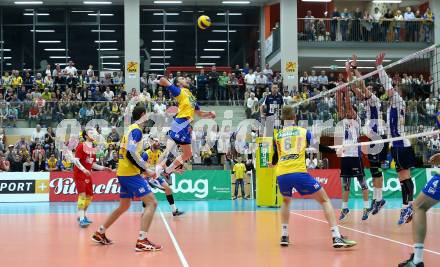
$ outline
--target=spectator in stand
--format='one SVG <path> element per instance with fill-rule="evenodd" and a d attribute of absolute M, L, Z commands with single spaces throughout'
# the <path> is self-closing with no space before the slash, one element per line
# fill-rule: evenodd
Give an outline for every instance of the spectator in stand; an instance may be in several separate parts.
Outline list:
<path fill-rule="evenodd" d="M 46 162 L 44 158 L 40 153 L 37 159 L 38 160 L 34 162 L 34 171 L 37 172 L 42 172 L 46 171 Z"/>
<path fill-rule="evenodd" d="M 413 22 L 414 28 L 414 37 L 413 37 L 415 42 L 419 42 L 420 38 L 420 26 L 422 22 L 422 15 L 419 9 L 417 9 L 414 15 L 415 17 L 415 21 Z"/>
<path fill-rule="evenodd" d="M 7 120 L 7 127 L 16 127 L 16 122 L 18 118 L 19 111 L 15 103 L 17 102 L 13 99 L 11 102 L 13 103 L 9 103 L 7 107 L 7 112 L 6 116 Z"/>
<path fill-rule="evenodd" d="M 148 80 L 148 90 L 152 96 L 156 95 L 157 91 L 158 85 L 155 81 L 157 80 L 157 78 L 156 74 L 150 74 Z"/>
<path fill-rule="evenodd" d="M 55 133 L 52 127 L 48 127 L 44 136 L 44 142 L 45 146 L 47 146 L 51 144 L 54 144 L 55 142 Z"/>
<path fill-rule="evenodd" d="M 328 81 L 329 83 L 328 78 L 324 70 L 322 70 L 320 74 L 320 76 L 318 76 L 318 81 L 319 87 L 321 90 L 325 88 L 327 88 L 328 83 Z"/>
<path fill-rule="evenodd" d="M 55 156 L 55 154 L 51 154 L 49 158 L 47 159 L 46 164 L 46 170 L 49 171 L 55 171 L 60 170 L 59 167 L 58 161 Z"/>
<path fill-rule="evenodd" d="M 25 149 L 31 149 L 29 148 L 29 144 L 26 140 L 24 136 L 21 136 L 19 141 L 16 143 L 15 148 L 18 150 L 22 148 L 24 145 Z"/>
<path fill-rule="evenodd" d="M 317 23 L 316 28 L 316 33 L 318 42 L 319 41 L 325 41 L 326 39 L 326 26 L 324 21 L 323 18 L 320 18 Z"/>
<path fill-rule="evenodd" d="M 38 138 L 40 140 L 44 140 L 44 137 L 45 133 L 43 132 L 40 124 L 37 124 L 33 133 L 31 137 L 31 141 L 35 142 L 36 138 Z"/>
<path fill-rule="evenodd" d="M 17 153 L 17 150 L 13 147 L 15 146 L 11 144 L 8 146 L 8 150 L 5 152 L 4 156 L 5 154 L 6 159 L 10 162 L 12 162 L 14 158 L 14 157 Z"/>
<path fill-rule="evenodd" d="M 31 90 L 32 88 L 32 86 L 34 82 L 33 78 L 32 78 L 30 73 L 27 71 L 26 70 L 25 76 L 23 81 L 23 85 L 22 88 L 24 85 L 25 90 Z"/>
<path fill-rule="evenodd" d="M 156 101 L 155 101 L 153 109 L 154 112 L 161 115 L 165 114 L 166 109 L 167 109 L 166 105 L 161 101 L 163 100 L 158 100 Z"/>
<path fill-rule="evenodd" d="M 22 159 L 19 154 L 17 154 L 14 156 L 14 160 L 10 163 L 10 172 L 22 172 L 23 170 L 23 164 Z M 27 158 L 25 161 L 28 160 Z"/>
<path fill-rule="evenodd" d="M 391 19 L 392 21 L 394 17 L 390 9 L 387 9 L 386 13 L 384 14 L 382 23 L 381 28 L 381 35 L 382 33 L 381 40 L 382 42 L 386 42 L 387 40 L 388 33 L 391 23 Z"/>
<path fill-rule="evenodd" d="M 380 28 L 380 21 L 381 21 L 383 16 L 378 7 L 377 6 L 374 10 L 374 13 L 372 14 L 373 22 L 372 26 L 374 27 L 372 29 L 373 33 L 373 37 L 372 35 L 373 41 L 375 41 L 376 42 L 380 40 L 381 33 Z"/>
<path fill-rule="evenodd" d="M 208 79 L 208 78 L 205 74 L 205 72 L 203 68 L 199 70 L 201 71 L 200 72 L 199 75 L 196 76 L 197 97 L 198 99 L 202 100 L 206 100 L 207 98 L 206 87 Z"/>
<path fill-rule="evenodd" d="M 305 86 L 303 85 L 310 86 L 310 82 L 309 78 L 310 79 L 307 72 L 305 71 L 304 71 L 302 76 L 301 76 L 299 80 L 300 86 L 301 87 Z"/>
<path fill-rule="evenodd" d="M 117 168 L 118 162 L 118 155 L 116 151 L 113 151 L 111 155 L 111 159 L 107 161 L 107 163 L 103 166 L 108 167 L 114 170 Z"/>
<path fill-rule="evenodd" d="M 293 100 L 292 96 L 289 95 L 289 91 L 288 90 L 284 90 L 283 93 L 283 105 L 289 105 L 293 104 Z"/>
<path fill-rule="evenodd" d="M 20 88 L 23 83 L 23 79 L 22 78 L 19 74 L 18 70 L 13 70 L 12 73 L 11 84 L 13 89 L 15 89 Z"/>
<path fill-rule="evenodd" d="M 313 15 L 312 17 L 312 12 L 309 10 L 308 10 L 305 17 L 304 18 L 304 31 L 306 36 L 306 40 L 309 41 L 314 41 L 315 37 L 315 19 Z"/>
<path fill-rule="evenodd" d="M 219 89 L 218 87 L 219 83 L 218 78 L 219 80 L 219 75 L 217 71 L 215 66 L 212 66 L 211 71 L 208 75 L 208 82 L 209 86 L 208 87 L 209 100 L 213 100 L 218 101 L 219 99 Z"/>
<path fill-rule="evenodd" d="M 394 15 L 395 25 L 395 30 L 394 35 L 395 33 L 395 39 L 394 37 L 395 42 L 399 42 L 400 40 L 400 34 L 402 23 L 402 22 L 404 19 L 402 15 L 400 10 L 397 10 L 395 16 Z"/>
<path fill-rule="evenodd" d="M 219 85 L 219 89 L 220 99 L 223 100 L 227 100 L 227 90 L 228 85 L 229 77 L 226 71 L 225 70 L 219 78 L 218 81 Z"/>
<path fill-rule="evenodd" d="M 433 28 L 434 20 L 434 15 L 430 8 L 428 7 L 425 12 L 423 16 L 423 28 L 425 33 L 424 36 L 424 42 L 428 42 L 427 43 L 431 42 L 431 33 Z"/>
<path fill-rule="evenodd" d="M 116 143 L 118 143 L 120 140 L 120 136 L 118 132 L 117 133 L 117 128 L 114 126 L 113 126 L 110 133 L 107 138 L 111 140 L 111 142 Z"/>
<path fill-rule="evenodd" d="M 357 7 L 354 12 L 352 18 L 351 36 L 351 40 L 356 41 L 360 41 L 361 37 L 361 27 L 360 27 L 363 16 L 362 12 L 359 7 Z"/>
<path fill-rule="evenodd" d="M 411 7 L 409 5 L 406 9 L 406 12 L 404 13 L 405 27 L 406 31 L 405 38 L 406 41 L 414 41 L 415 31 L 415 24 L 414 26 L 415 15 L 412 11 Z"/>
<path fill-rule="evenodd" d="M 256 76 L 255 80 L 256 86 L 256 91 L 259 96 L 263 93 L 265 89 L 268 85 L 268 80 L 267 76 L 266 76 L 261 72 L 257 75 Z"/>
<path fill-rule="evenodd" d="M 314 153 L 308 155 L 310 156 L 306 158 L 306 163 L 307 169 L 316 169 L 318 165 L 318 161 L 316 157 L 316 154 L 312 154 Z"/>
<path fill-rule="evenodd" d="M 245 75 L 249 74 L 250 70 L 251 70 L 249 64 L 250 63 L 245 63 L 245 65 L 242 71 L 243 74 Z"/>
<path fill-rule="evenodd" d="M 73 61 L 70 60 L 64 70 L 67 74 L 68 75 L 70 76 L 71 75 L 76 77 L 78 75 L 76 67 L 74 65 Z"/>
<path fill-rule="evenodd" d="M 318 87 L 318 76 L 316 76 L 316 71 L 314 70 L 312 70 L 308 80 L 309 80 L 309 82 L 311 86 L 311 88 L 315 89 L 316 88 Z"/>
<path fill-rule="evenodd" d="M 59 64 L 55 64 L 55 68 L 52 72 L 52 77 L 57 77 L 62 74 L 62 72 L 61 68 Z"/>
<path fill-rule="evenodd" d="M 348 41 L 348 26 L 349 22 L 351 19 L 351 14 L 349 13 L 347 8 L 344 8 L 343 12 L 341 13 L 340 28 L 341 33 L 342 41 Z"/>
<path fill-rule="evenodd" d="M 245 75 L 244 79 L 246 86 L 246 91 L 249 92 L 255 92 L 256 81 L 256 77 L 252 69 L 250 69 L 248 74 Z"/>
<path fill-rule="evenodd" d="M 231 104 L 235 105 L 238 101 L 240 99 L 239 82 L 238 78 L 237 78 L 235 73 L 232 73 L 228 81 L 228 87 L 230 98 L 230 100 Z"/>
<path fill-rule="evenodd" d="M 373 26 L 372 22 L 373 18 L 373 17 L 366 9 L 364 12 L 363 19 L 361 23 L 362 31 L 362 37 L 363 41 L 368 42 L 370 39 L 371 33 Z"/>
<path fill-rule="evenodd" d="M 4 151 L 5 150 L 6 134 L 5 130 L 2 128 L 0 128 L 0 151 Z"/>
<path fill-rule="evenodd" d="M 10 171 L 10 166 L 11 168 L 10 164 L 11 165 L 9 161 L 8 161 L 3 153 L 1 153 L 0 156 L 0 172 L 6 172 Z"/>
<path fill-rule="evenodd" d="M 22 171 L 25 172 L 34 172 L 35 168 L 34 170 L 34 161 L 31 160 L 31 158 L 27 158 L 27 160 L 22 164 L 23 168 Z"/>
<path fill-rule="evenodd" d="M 272 83 L 275 84 L 277 84 L 281 89 L 283 82 L 283 77 L 282 77 L 280 72 L 279 73 L 278 71 L 273 79 Z"/>
<path fill-rule="evenodd" d="M 335 6 L 331 16 L 332 18 L 330 25 L 331 27 L 330 37 L 332 41 L 336 41 L 336 36 L 338 24 L 339 19 L 341 18 L 341 14 L 340 13 L 337 9 Z"/>
<path fill-rule="evenodd" d="M 149 85 L 149 81 L 147 80 L 149 80 L 146 72 L 143 72 L 141 77 L 140 80 L 141 91 L 148 90 Z"/>
<path fill-rule="evenodd" d="M 242 75 L 242 72 L 238 64 L 235 66 L 235 70 L 234 68 L 233 72 L 235 75 L 237 77 Z"/>
<path fill-rule="evenodd" d="M 108 101 L 110 102 L 113 101 L 114 97 L 115 96 L 113 91 L 110 90 L 110 87 L 107 86 L 105 92 L 103 93 L 103 97 Z"/>
<path fill-rule="evenodd" d="M 247 100 L 246 111 L 246 115 L 247 119 L 254 118 L 252 119 L 257 119 L 259 114 L 259 107 L 258 102 L 259 104 L 258 98 L 255 97 L 255 93 L 251 92 L 253 93 L 250 93 L 250 97 Z"/>
<path fill-rule="evenodd" d="M 262 71 L 264 75 L 268 78 L 268 80 L 272 79 L 273 75 L 273 71 L 270 67 L 269 64 L 266 63 L 265 66 L 264 70 Z"/>
<path fill-rule="evenodd" d="M 86 72 L 87 76 L 90 77 L 94 76 L 93 65 L 90 64 L 88 67 L 87 71 Z"/>

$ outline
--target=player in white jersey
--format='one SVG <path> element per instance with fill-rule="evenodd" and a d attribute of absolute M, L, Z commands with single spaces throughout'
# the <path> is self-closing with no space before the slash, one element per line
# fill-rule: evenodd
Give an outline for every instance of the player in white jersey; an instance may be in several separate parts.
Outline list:
<path fill-rule="evenodd" d="M 396 170 L 398 174 L 402 192 L 402 201 L 403 203 L 399 220 L 398 225 L 410 222 L 412 220 L 413 210 L 412 201 L 413 203 L 414 184 L 411 178 L 410 168 L 414 167 L 415 156 L 411 144 L 407 138 L 403 138 L 402 140 L 392 141 L 391 152 L 396 164 Z M 392 137 L 400 137 L 404 134 L 405 112 L 406 105 L 403 99 L 398 92 L 398 88 L 393 88 L 392 81 L 388 76 L 382 65 L 385 55 L 382 51 L 376 58 L 376 66 L 379 71 L 379 78 L 387 93 L 389 98 L 389 107 L 387 113 L 387 120 L 389 135 Z"/>
<path fill-rule="evenodd" d="M 348 89 L 345 88 L 337 92 L 338 97 L 337 98 L 339 110 L 339 116 L 342 118 L 343 130 L 342 142 L 343 148 L 338 150 L 338 156 L 340 156 L 340 167 L 343 189 L 341 213 L 339 219 L 342 221 L 346 219 L 349 213 L 348 202 L 350 190 L 351 180 L 356 177 L 361 186 L 363 195 L 364 205 L 362 220 L 367 220 L 369 213 L 369 199 L 368 201 L 369 194 L 367 185 L 365 179 L 365 175 L 361 155 L 360 146 L 343 146 L 346 145 L 350 145 L 357 144 L 360 133 L 360 125 L 357 113 L 351 103 Z"/>
<path fill-rule="evenodd" d="M 371 140 L 375 139 L 386 138 L 384 135 L 384 128 L 381 111 L 381 104 L 380 100 L 372 91 L 372 86 L 366 86 L 364 80 L 362 80 L 352 85 L 352 89 L 356 95 L 358 99 L 365 102 L 366 110 L 366 119 L 364 131 Z M 380 209 L 384 206 L 386 202 L 382 197 L 383 177 L 381 165 L 386 159 L 389 143 L 382 143 L 384 144 L 372 145 L 368 148 L 368 157 L 370 165 L 370 170 L 373 180 L 373 197 L 369 211 L 374 215 L 378 213 Z M 347 62 L 346 67 L 347 73 L 351 76 L 350 68 L 353 70 L 357 78 L 362 76 L 357 69 L 357 59 L 356 55 L 353 55 L 351 62 Z"/>

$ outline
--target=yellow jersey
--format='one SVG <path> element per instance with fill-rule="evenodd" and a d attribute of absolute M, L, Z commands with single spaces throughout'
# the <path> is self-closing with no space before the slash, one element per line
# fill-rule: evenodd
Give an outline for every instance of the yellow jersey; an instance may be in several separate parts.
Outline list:
<path fill-rule="evenodd" d="M 142 139 L 142 131 L 138 124 L 130 125 L 126 134 L 122 137 L 120 145 L 118 165 L 117 172 L 117 176 L 134 176 L 140 174 L 142 171 L 127 158 L 127 153 L 133 152 L 137 155 L 137 158 L 141 157 L 141 154 L 143 150 Z"/>
<path fill-rule="evenodd" d="M 160 149 L 157 149 L 154 151 L 150 149 L 148 149 L 146 153 L 147 153 L 148 157 L 148 162 L 149 166 L 153 166 L 157 165 L 159 158 L 161 154 L 161 153 Z"/>
<path fill-rule="evenodd" d="M 278 162 L 275 168 L 275 175 L 278 176 L 291 173 L 303 173 L 307 172 L 306 162 L 306 149 L 311 140 L 311 133 L 306 129 L 301 127 L 295 126 L 287 126 L 280 129 L 274 129 L 274 146 L 275 152 L 278 156 Z"/>
<path fill-rule="evenodd" d="M 236 179 L 243 179 L 245 175 L 246 171 L 246 168 L 244 163 L 237 163 L 233 165 L 233 170 Z"/>
<path fill-rule="evenodd" d="M 177 118 L 189 118 L 187 119 L 193 120 L 194 118 L 195 110 L 199 108 L 196 99 L 188 88 L 179 88 L 173 85 L 169 87 L 169 89 L 177 102 L 178 107 L 178 111 L 176 117 Z"/>

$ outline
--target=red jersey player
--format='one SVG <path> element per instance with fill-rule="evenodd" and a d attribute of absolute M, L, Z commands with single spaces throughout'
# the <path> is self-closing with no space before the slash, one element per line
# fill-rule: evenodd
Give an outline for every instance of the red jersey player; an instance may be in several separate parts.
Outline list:
<path fill-rule="evenodd" d="M 80 228 L 84 228 L 93 222 L 86 217 L 86 211 L 92 201 L 93 191 L 93 183 L 91 175 L 91 169 L 112 171 L 112 169 L 96 164 L 96 149 L 93 144 L 94 140 L 93 135 L 94 129 L 90 129 L 83 131 L 82 136 L 85 142 L 80 142 L 76 148 L 75 155 L 73 161 L 74 165 L 73 174 L 73 178 L 75 182 L 78 193 L 78 198 L 77 205 L 79 218 L 78 219 Z"/>

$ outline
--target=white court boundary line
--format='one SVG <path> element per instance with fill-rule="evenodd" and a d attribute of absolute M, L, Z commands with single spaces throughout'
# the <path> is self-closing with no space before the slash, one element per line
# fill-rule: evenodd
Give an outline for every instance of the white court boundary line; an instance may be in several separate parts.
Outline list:
<path fill-rule="evenodd" d="M 352 228 L 340 225 L 338 225 L 338 227 L 352 231 L 363 234 L 380 239 L 394 243 L 412 248 L 413 246 L 409 244 L 408 244 L 395 240 L 381 236 L 373 234 L 359 230 Z M 292 214 L 300 216 L 305 218 L 324 223 L 328 224 L 328 222 L 324 220 L 319 219 L 305 215 L 299 213 L 293 212 L 291 212 Z M 424 249 L 424 251 L 429 252 L 433 254 L 438 255 L 440 256 L 440 252 L 432 251 L 434 250 Z"/>
<path fill-rule="evenodd" d="M 172 241 L 178 255 L 183 267 L 189 267 L 189 265 L 173 233 L 167 221 L 160 208 L 158 210 L 167 231 Z"/>

